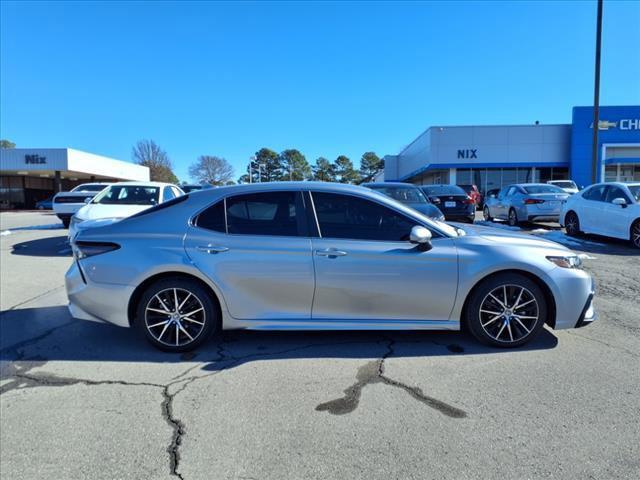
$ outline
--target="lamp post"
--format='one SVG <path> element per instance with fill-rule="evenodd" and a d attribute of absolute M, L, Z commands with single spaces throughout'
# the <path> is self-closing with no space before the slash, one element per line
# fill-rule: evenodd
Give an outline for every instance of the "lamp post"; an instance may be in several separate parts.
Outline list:
<path fill-rule="evenodd" d="M 256 162 L 256 156 L 251 156 L 249 159 L 249 182 L 251 185 L 252 181 L 252 165 L 255 160 Z"/>
<path fill-rule="evenodd" d="M 592 182 L 597 183 L 598 157 L 598 144 L 599 122 L 599 101 L 600 79 L 601 49 L 602 24 L 603 4 L 603 0 L 597 0 L 597 27 L 596 40 L 595 63 L 594 99 L 593 116 L 592 162 Z"/>

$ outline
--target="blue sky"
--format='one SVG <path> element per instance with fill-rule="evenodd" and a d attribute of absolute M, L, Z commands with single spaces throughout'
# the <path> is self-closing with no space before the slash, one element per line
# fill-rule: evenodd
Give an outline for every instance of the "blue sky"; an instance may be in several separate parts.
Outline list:
<path fill-rule="evenodd" d="M 396 153 L 430 125 L 570 123 L 572 106 L 592 103 L 596 2 L 565 2 L 290 3 L 120 2 L 18 3 L 2 2 L 0 58 L 0 136 L 25 147 L 72 147 L 129 161 L 133 144 L 140 138 L 152 138 L 168 151 L 180 179 L 187 179 L 187 166 L 201 154 L 223 156 L 233 163 L 239 177 L 249 157 L 260 147 L 300 149 L 311 163 L 320 155 L 332 159 L 344 153 L 357 162 L 367 149 L 382 155 Z M 640 104 L 640 54 L 638 48 L 640 3 L 605 0 L 601 103 L 611 105 Z"/>

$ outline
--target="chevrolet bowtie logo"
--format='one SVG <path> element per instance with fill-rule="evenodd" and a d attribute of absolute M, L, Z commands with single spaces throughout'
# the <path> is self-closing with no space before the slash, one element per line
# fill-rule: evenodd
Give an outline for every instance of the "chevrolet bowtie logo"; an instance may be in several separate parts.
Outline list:
<path fill-rule="evenodd" d="M 598 130 L 608 130 L 611 128 L 616 128 L 618 124 L 617 122 L 613 122 L 605 120 L 599 120 L 598 125 Z M 593 128 L 593 123 L 591 123 L 590 128 Z"/>

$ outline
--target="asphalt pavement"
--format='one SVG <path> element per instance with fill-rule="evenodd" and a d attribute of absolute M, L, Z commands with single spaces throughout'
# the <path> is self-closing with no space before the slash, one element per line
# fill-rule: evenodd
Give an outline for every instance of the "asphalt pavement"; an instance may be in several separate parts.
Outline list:
<path fill-rule="evenodd" d="M 71 319 L 66 308 L 64 274 L 71 262 L 65 231 L 54 216 L 46 213 L 4 212 L 0 216 L 0 376 L 0 478 L 7 479 L 308 479 L 419 479 L 640 478 L 640 253 L 623 242 L 595 237 L 568 239 L 556 226 L 536 225 L 526 231 L 560 241 L 586 256 L 585 267 L 596 277 L 598 322 L 581 330 L 544 331 L 534 343 L 515 351 L 484 347 L 463 333 L 402 332 L 226 332 L 220 341 L 212 340 L 196 352 L 182 355 L 157 352 L 136 331 Z"/>

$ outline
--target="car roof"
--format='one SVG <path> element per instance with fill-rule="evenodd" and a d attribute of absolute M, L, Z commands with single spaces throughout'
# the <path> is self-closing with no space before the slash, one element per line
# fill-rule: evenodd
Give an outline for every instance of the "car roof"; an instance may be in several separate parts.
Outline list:
<path fill-rule="evenodd" d="M 635 182 L 601 182 L 590 185 L 590 187 L 594 186 L 605 185 L 626 186 L 640 186 L 640 182 L 639 182 L 633 181 Z"/>
<path fill-rule="evenodd" d="M 170 183 L 158 182 L 149 181 L 151 182 L 128 181 L 124 182 L 119 182 L 110 184 L 113 186 L 118 186 L 122 185 L 127 186 L 146 186 L 153 187 L 174 186 L 178 186 Z"/>
<path fill-rule="evenodd" d="M 376 187 L 396 187 L 415 188 L 419 188 L 417 185 L 409 183 L 399 182 L 367 182 L 360 185 L 367 188 Z"/>

